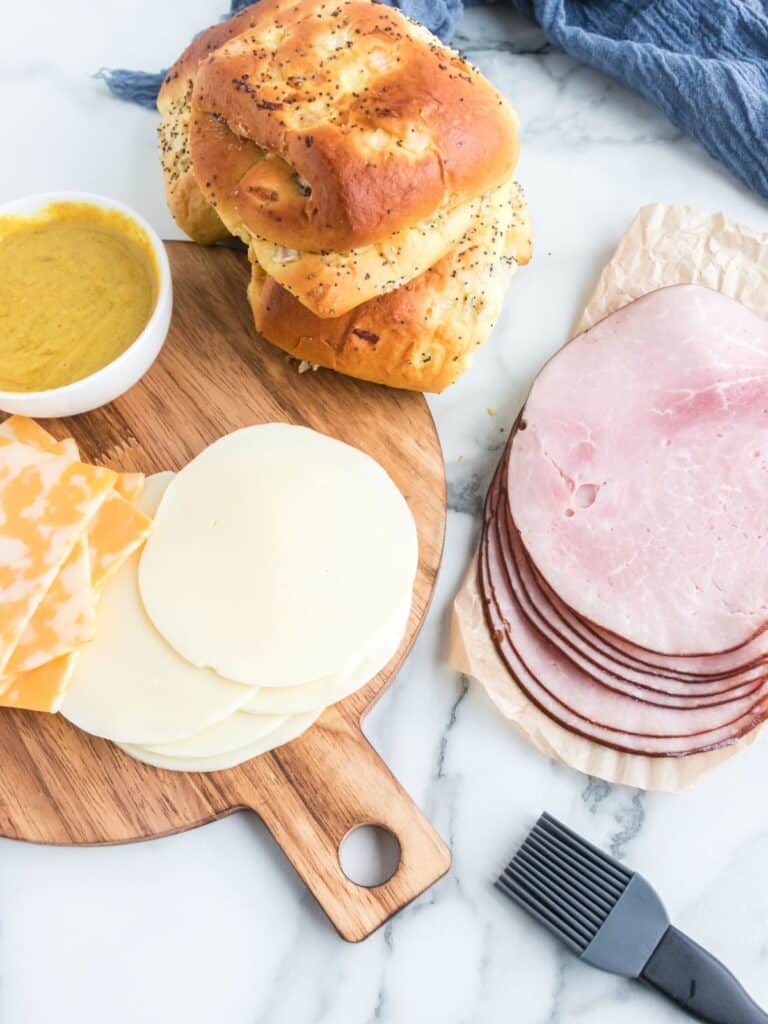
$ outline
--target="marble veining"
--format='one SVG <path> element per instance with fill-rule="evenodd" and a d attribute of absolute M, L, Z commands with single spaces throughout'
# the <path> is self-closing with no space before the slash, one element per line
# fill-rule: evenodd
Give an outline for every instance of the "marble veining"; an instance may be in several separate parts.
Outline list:
<path fill-rule="evenodd" d="M 158 842 L 106 849 L 49 849 L 0 841 L 0 1020 L 5 1024 L 166 1024 L 509 1024 L 664 1024 L 682 1017 L 647 991 L 582 966 L 494 891 L 491 882 L 539 811 L 546 807 L 655 882 L 677 923 L 722 957 L 768 1005 L 768 891 L 764 881 L 768 844 L 768 742 L 757 744 L 686 795 L 646 795 L 585 778 L 533 752 L 500 717 L 480 689 L 448 668 L 445 660 L 450 604 L 478 538 L 483 495 L 516 413 L 535 372 L 566 338 L 618 238 L 641 205 L 655 201 L 692 203 L 768 231 L 768 210 L 643 100 L 551 48 L 539 30 L 498 6 L 469 10 L 456 43 L 515 102 L 522 124 L 521 180 L 527 189 L 535 232 L 535 261 L 513 278 L 501 322 L 466 377 L 444 395 L 430 399 L 446 457 L 449 509 L 445 560 L 429 619 L 401 675 L 368 719 L 368 736 L 450 844 L 455 858 L 451 874 L 359 947 L 342 944 L 256 818 L 241 814 L 196 831 Z M 103 65 L 154 68 L 169 63 L 198 29 L 219 17 L 222 0 L 136 0 L 132 4 L 42 1 L 9 9 L 0 38 L 0 81 L 7 146 L 0 168 L 0 200 L 49 189 L 84 189 L 119 197 L 141 210 L 165 237 L 179 237 L 163 202 L 152 113 L 115 102 L 91 75 Z"/>

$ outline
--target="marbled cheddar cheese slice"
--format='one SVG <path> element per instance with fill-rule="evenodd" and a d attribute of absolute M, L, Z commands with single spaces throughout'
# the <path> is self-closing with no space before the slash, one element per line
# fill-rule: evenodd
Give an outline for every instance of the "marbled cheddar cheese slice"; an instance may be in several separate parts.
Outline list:
<path fill-rule="evenodd" d="M 108 496 L 91 523 L 88 536 L 90 544 L 90 568 L 94 587 L 100 586 L 133 552 L 148 536 L 151 520 L 134 507 L 144 489 L 145 475 L 136 471 L 117 474 L 113 493 Z M 20 416 L 11 416 L 0 425 L 0 434 L 48 452 L 69 452 L 79 459 L 79 453 L 73 438 L 58 441 L 33 419 Z M 43 613 L 48 614 L 47 605 L 50 599 L 57 605 L 61 602 L 54 583 L 29 627 L 35 626 L 40 635 L 40 624 L 35 621 Z M 20 664 L 7 666 L 7 671 L 21 671 L 35 666 Z M 75 641 L 65 650 L 71 650 L 75 644 L 93 638 L 91 634 Z M 91 610 L 90 620 L 93 621 L 93 601 L 89 599 L 87 605 Z M 69 622 L 74 622 L 73 609 L 70 603 Z M 62 589 L 69 590 L 70 600 L 74 597 L 71 587 L 65 585 Z M 62 569 L 62 574 L 67 568 L 69 560 Z M 72 558 L 77 558 L 77 553 L 73 552 Z"/>
<path fill-rule="evenodd" d="M 79 452 L 75 441 L 71 438 L 67 438 L 62 441 L 58 441 L 33 419 L 13 414 L 0 424 L 0 435 L 51 453 L 70 453 L 74 460 L 79 459 Z"/>
<path fill-rule="evenodd" d="M 67 689 L 72 678 L 77 652 L 71 652 L 28 672 L 18 674 L 10 679 L 0 697 L 0 707 L 12 708 L 54 713 L 60 709 Z"/>
<path fill-rule="evenodd" d="M 4 673 L 7 664 L 25 629 L 81 535 L 113 487 L 116 477 L 113 471 L 73 461 L 70 453 L 45 451 L 0 433 L 0 673 Z"/>
<path fill-rule="evenodd" d="M 87 545 L 84 537 L 74 548 L 34 614 L 5 669 L 6 677 L 30 670 L 76 648 L 80 644 L 93 639 L 95 627 L 95 598 L 92 587 L 99 587 L 146 540 L 152 522 L 134 506 L 144 487 L 145 474 L 132 472 L 118 475 L 113 490 L 95 515 L 88 532 Z M 0 425 L 0 434 L 49 453 L 67 453 L 78 459 L 77 447 L 72 438 L 59 442 L 34 420 L 13 415 Z M 0 678 L 0 693 L 4 683 Z"/>
<path fill-rule="evenodd" d="M 77 646 L 92 639 L 95 635 L 96 610 L 92 584 L 92 570 L 89 543 L 84 530 L 25 629 L 4 670 L 4 675 L 8 676 L 33 669 L 72 650 Z"/>
<path fill-rule="evenodd" d="M 87 540 L 84 533 L 74 547 L 25 629 L 4 670 L 4 676 L 15 675 L 35 668 L 74 649 L 77 645 L 93 638 L 95 631 L 95 601 L 91 584 L 91 561 Z M 59 442 L 32 418 L 13 415 L 0 424 L 0 435 L 49 453 L 62 453 L 70 455 L 73 461 L 79 458 L 78 447 L 71 437 Z M 0 678 L 0 693 L 4 686 L 4 680 Z"/>
<path fill-rule="evenodd" d="M 79 453 L 76 442 L 71 437 L 59 441 L 34 420 L 25 416 L 12 415 L 0 424 L 0 436 L 5 436 L 52 453 L 67 452 L 79 459 Z M 136 504 L 142 493 L 146 478 L 144 473 L 138 472 L 118 473 L 114 486 L 115 491 L 132 504 Z"/>
<path fill-rule="evenodd" d="M 133 504 L 137 503 L 143 491 L 145 482 L 145 474 L 137 472 L 128 472 L 126 473 L 120 473 L 115 484 L 115 491 L 128 501 Z"/>
<path fill-rule="evenodd" d="M 93 586 L 98 589 L 148 537 L 152 524 L 152 520 L 118 492 L 116 483 L 115 489 L 102 504 L 89 529 L 88 538 L 91 554 L 91 570 Z"/>

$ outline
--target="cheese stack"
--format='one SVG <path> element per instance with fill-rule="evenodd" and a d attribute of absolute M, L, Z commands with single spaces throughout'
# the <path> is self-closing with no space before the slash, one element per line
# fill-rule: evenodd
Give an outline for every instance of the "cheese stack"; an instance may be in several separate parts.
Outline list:
<path fill-rule="evenodd" d="M 14 415 L 0 424 L 0 658 L 0 706 L 51 712 L 58 710 L 70 685 L 79 649 L 95 636 L 97 598 L 106 581 L 147 537 L 151 522 L 135 505 L 144 482 L 141 474 L 121 474 L 82 462 L 73 439 L 58 441 L 32 420 Z"/>
<path fill-rule="evenodd" d="M 0 426 L 0 706 L 57 712 L 91 734 L 117 742 L 130 755 L 161 768 L 207 771 L 230 767 L 298 737 L 332 704 L 368 683 L 397 653 L 409 617 L 418 553 L 415 524 L 405 499 L 380 465 L 359 450 L 311 430 L 284 424 L 267 424 L 236 431 L 207 448 L 177 475 L 167 472 L 144 478 L 82 463 L 73 439 L 58 441 L 33 421 L 13 416 Z"/>
<path fill-rule="evenodd" d="M 173 770 L 209 771 L 228 768 L 300 736 L 329 705 L 367 684 L 389 661 L 399 648 L 409 614 L 418 555 L 416 528 L 406 501 L 381 466 L 359 450 L 303 427 L 267 423 L 237 431 L 217 441 L 179 472 L 150 476 L 142 500 L 143 511 L 155 517 L 152 535 L 143 552 L 136 552 L 104 588 L 94 640 L 83 650 L 61 713 L 84 730 L 116 742 L 130 755 L 149 764 Z"/>
<path fill-rule="evenodd" d="M 517 120 L 511 107 L 474 67 L 394 8 L 354 0 L 263 0 L 201 34 L 172 67 L 159 94 L 161 152 L 168 204 L 180 228 L 203 245 L 235 235 L 247 245 L 253 270 L 248 294 L 256 326 L 265 338 L 301 360 L 372 381 L 418 390 L 441 391 L 468 367 L 473 350 L 486 339 L 499 313 L 509 272 L 531 258 L 527 209 L 513 174 L 518 155 Z"/>

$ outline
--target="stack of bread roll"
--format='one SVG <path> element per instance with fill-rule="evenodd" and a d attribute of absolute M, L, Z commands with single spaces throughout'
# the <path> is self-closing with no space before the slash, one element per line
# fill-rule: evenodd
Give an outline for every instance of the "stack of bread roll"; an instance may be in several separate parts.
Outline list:
<path fill-rule="evenodd" d="M 297 359 L 365 379 L 409 389 L 440 392 L 468 367 L 474 349 L 485 341 L 498 317 L 510 271 L 531 257 L 526 204 L 513 174 L 518 154 L 517 119 L 508 102 L 468 63 L 394 8 L 357 0 L 263 0 L 200 34 L 171 69 L 159 95 L 161 153 L 168 203 L 178 225 L 196 241 L 207 245 L 233 235 L 247 244 L 252 270 L 248 296 L 259 333 Z"/>

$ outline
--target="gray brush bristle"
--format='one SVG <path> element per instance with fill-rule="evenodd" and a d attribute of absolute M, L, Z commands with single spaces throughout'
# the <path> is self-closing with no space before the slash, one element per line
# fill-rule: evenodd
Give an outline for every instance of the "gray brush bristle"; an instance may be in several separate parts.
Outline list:
<path fill-rule="evenodd" d="M 496 883 L 498 889 L 523 907 L 577 953 L 581 954 L 593 939 L 624 891 L 632 876 L 631 872 L 577 835 L 546 812 L 540 818 Z"/>

